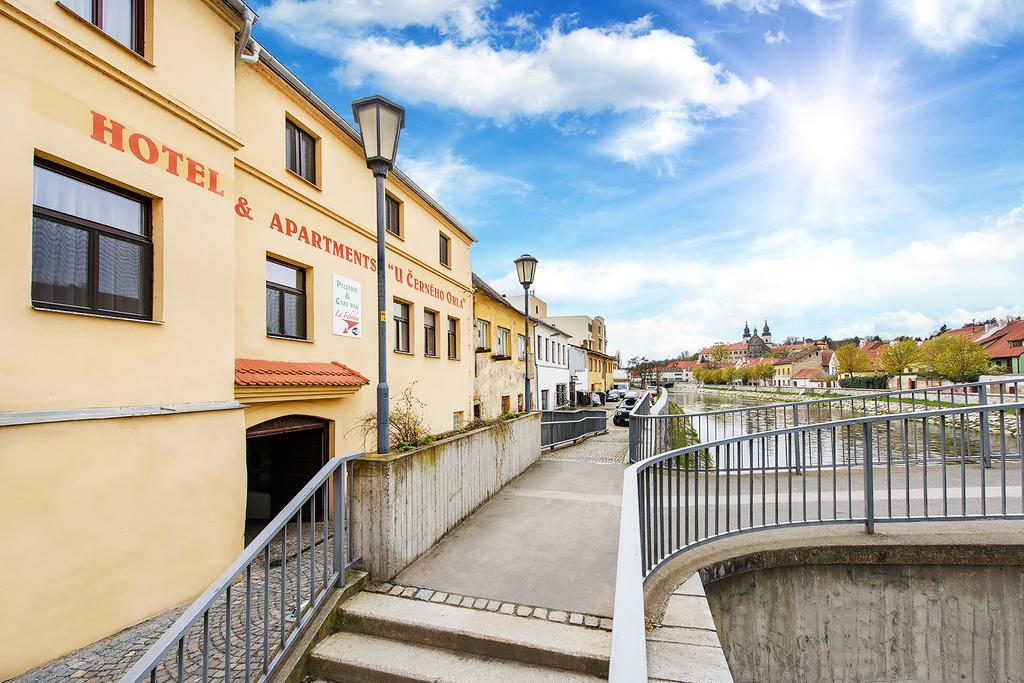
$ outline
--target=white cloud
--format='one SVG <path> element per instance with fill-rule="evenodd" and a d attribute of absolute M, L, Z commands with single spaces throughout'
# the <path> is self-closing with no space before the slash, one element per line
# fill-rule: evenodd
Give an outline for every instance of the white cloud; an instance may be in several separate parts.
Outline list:
<path fill-rule="evenodd" d="M 790 6 L 800 8 L 818 16 L 829 18 L 836 18 L 841 10 L 850 4 L 850 0 L 707 0 L 705 1 L 719 9 L 728 6 L 733 6 L 745 12 L 754 12 L 762 14 L 774 13 L 783 7 Z"/>
<path fill-rule="evenodd" d="M 488 27 L 487 13 L 493 5 L 493 0 L 359 0 L 271 0 L 268 5 L 260 7 L 261 23 L 287 34 L 300 43 L 329 50 L 338 40 L 368 28 L 400 29 L 410 26 L 432 27 L 443 34 L 454 34 L 465 39 L 483 35 Z"/>
<path fill-rule="evenodd" d="M 784 31 L 780 29 L 777 32 L 767 31 L 763 34 L 764 42 L 769 45 L 773 45 L 790 42 L 790 40 Z"/>
<path fill-rule="evenodd" d="M 510 15 L 505 21 L 503 25 L 516 33 L 528 33 L 535 30 L 533 19 L 533 15 L 521 12 Z"/>
<path fill-rule="evenodd" d="M 641 115 L 647 125 L 616 133 L 600 149 L 624 161 L 643 155 L 675 153 L 693 137 L 692 115 L 706 118 L 732 116 L 770 91 L 770 84 L 761 78 L 748 82 L 701 56 L 693 39 L 651 26 L 646 16 L 630 24 L 601 28 L 575 28 L 564 32 L 559 22 L 544 34 L 536 46 L 528 50 L 501 48 L 481 40 L 463 44 L 448 40 L 429 46 L 374 37 L 339 45 L 342 64 L 335 74 L 349 87 L 371 81 L 388 91 L 401 92 L 404 100 L 454 108 L 504 124 L 519 118 L 553 117 L 567 113 L 591 115 L 602 112 L 630 112 Z"/>
<path fill-rule="evenodd" d="M 466 204 L 479 197 L 492 197 L 496 195 L 508 195 L 523 197 L 532 192 L 533 186 L 524 180 L 508 175 L 488 171 L 475 166 L 463 158 L 456 155 L 452 149 L 447 148 L 432 156 L 406 157 L 399 158 L 399 165 L 420 187 L 443 204 L 455 208 L 469 210 L 473 208 Z"/>
<path fill-rule="evenodd" d="M 906 23 L 911 34 L 917 41 L 934 50 L 944 52 L 954 52 L 974 43 L 991 43 L 1024 30 L 1024 3 L 1020 0 L 888 0 L 888 5 L 897 16 Z"/>
<path fill-rule="evenodd" d="M 586 312 L 607 317 L 612 348 L 629 355 L 667 356 L 717 340 L 735 340 L 744 321 L 768 318 L 777 337 L 856 334 L 925 335 L 945 323 L 950 325 L 1022 312 L 1019 296 L 1024 268 L 1024 207 L 1020 207 L 978 229 L 947 238 L 908 242 L 886 251 L 877 241 L 847 239 L 823 233 L 786 233 L 782 239 L 738 240 L 730 256 L 704 260 L 701 250 L 688 251 L 684 244 L 667 253 L 656 249 L 627 258 L 618 253 L 602 258 L 569 258 L 556 252 L 549 257 L 541 249 L 536 289 L 554 313 Z M 511 272 L 498 281 L 499 292 L 519 286 Z"/>

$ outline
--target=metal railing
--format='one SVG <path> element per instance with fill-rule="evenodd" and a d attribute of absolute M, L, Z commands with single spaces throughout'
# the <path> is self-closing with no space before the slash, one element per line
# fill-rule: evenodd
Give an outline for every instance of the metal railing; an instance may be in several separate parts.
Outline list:
<path fill-rule="evenodd" d="M 1024 380 L 1017 377 L 999 380 L 882 392 L 843 397 L 826 398 L 796 402 L 785 402 L 685 414 L 663 414 L 656 417 L 635 413 L 643 418 L 637 421 L 636 438 L 630 442 L 630 462 L 637 462 L 679 445 L 671 442 L 683 431 L 689 432 L 688 438 L 708 441 L 808 424 L 822 423 L 863 416 L 906 413 L 968 405 L 1000 404 L 1018 400 L 1024 395 Z"/>
<path fill-rule="evenodd" d="M 353 557 L 348 510 L 352 510 L 350 476 L 351 462 L 364 454 L 358 453 L 331 459 L 223 572 L 182 614 L 121 679 L 122 683 L 196 680 L 265 681 L 273 674 L 333 588 L 344 586 L 345 570 L 359 561 Z"/>
<path fill-rule="evenodd" d="M 689 549 L 726 536 L 778 527 L 845 523 L 864 524 L 870 534 L 878 521 L 926 521 L 1024 518 L 1024 402 L 993 402 L 911 412 L 863 416 L 738 435 L 668 450 L 629 466 L 624 477 L 610 679 L 617 682 L 646 679 L 646 650 L 642 584 L 669 561 Z"/>
<path fill-rule="evenodd" d="M 583 438 L 607 431 L 607 413 L 603 410 L 592 409 L 588 410 L 562 411 L 542 411 L 541 432 L 541 449 L 548 449 L 575 442 Z"/>

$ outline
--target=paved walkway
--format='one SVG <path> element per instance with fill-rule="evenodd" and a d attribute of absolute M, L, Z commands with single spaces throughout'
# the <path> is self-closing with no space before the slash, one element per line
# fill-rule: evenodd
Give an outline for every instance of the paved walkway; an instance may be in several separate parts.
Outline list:
<path fill-rule="evenodd" d="M 475 598 L 473 602 L 482 605 L 480 598 L 510 602 L 518 613 L 535 617 L 534 608 L 564 610 L 566 622 L 577 617 L 586 626 L 609 629 L 611 613 L 623 458 L 627 447 L 627 429 L 610 425 L 608 433 L 551 453 L 499 493 L 395 581 Z M 186 608 L 181 606 L 13 679 L 16 683 L 54 683 L 60 681 L 117 681 Z M 210 671 L 223 677 L 224 608 L 219 606 L 211 614 L 211 636 L 214 643 Z M 201 658 L 197 638 L 190 638 L 186 676 L 192 677 Z M 253 572 L 253 605 L 262 605 L 262 564 Z M 279 588 L 272 582 L 271 619 L 279 621 Z M 237 664 L 243 650 L 241 641 L 233 645 L 234 679 L 243 675 Z M 290 563 L 296 557 L 295 532 L 290 533 L 287 553 Z M 277 540 L 271 550 L 273 567 L 279 566 L 280 546 Z M 173 671 L 160 671 L 159 680 L 170 679 Z M 235 606 L 233 622 L 241 618 L 242 610 Z M 288 598 L 286 611 L 294 611 L 294 599 Z M 309 585 L 308 569 L 303 566 L 304 584 Z M 258 640 L 253 655 L 261 659 Z M 316 556 L 321 559 L 322 546 L 318 543 Z M 289 595 L 295 579 L 288 577 Z M 308 540 L 303 554 L 308 558 Z M 562 619 L 556 611 L 552 620 Z"/>
<path fill-rule="evenodd" d="M 609 433 L 549 454 L 505 487 L 430 550 L 393 580 L 395 584 L 561 611 L 612 617 L 623 465 L 628 429 L 609 425 Z"/>

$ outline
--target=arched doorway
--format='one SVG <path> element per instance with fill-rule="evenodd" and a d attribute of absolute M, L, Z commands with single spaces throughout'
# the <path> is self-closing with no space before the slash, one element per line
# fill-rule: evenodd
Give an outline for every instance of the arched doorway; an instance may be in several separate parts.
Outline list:
<path fill-rule="evenodd" d="M 291 415 L 267 421 L 249 428 L 246 432 L 247 486 L 246 527 L 246 543 L 256 536 L 295 496 L 327 461 L 329 440 L 328 421 L 304 415 Z"/>

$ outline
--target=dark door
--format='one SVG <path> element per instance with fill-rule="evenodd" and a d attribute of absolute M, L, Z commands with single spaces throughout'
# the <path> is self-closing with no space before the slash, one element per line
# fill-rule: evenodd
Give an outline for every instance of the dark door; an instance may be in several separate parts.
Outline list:
<path fill-rule="evenodd" d="M 302 416 L 289 416 L 258 425 L 247 430 L 247 506 L 246 515 L 247 537 L 256 534 L 285 507 L 327 462 L 328 427 L 324 421 Z"/>

